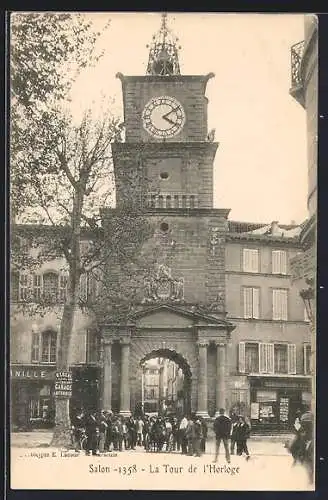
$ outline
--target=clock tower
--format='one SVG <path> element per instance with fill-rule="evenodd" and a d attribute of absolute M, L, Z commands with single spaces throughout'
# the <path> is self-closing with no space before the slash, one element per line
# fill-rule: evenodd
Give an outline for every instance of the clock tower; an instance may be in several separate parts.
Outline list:
<path fill-rule="evenodd" d="M 203 416 L 213 415 L 222 407 L 226 407 L 227 345 L 234 326 L 225 319 L 225 238 L 229 209 L 213 209 L 213 163 L 218 146 L 214 139 L 214 131 L 208 132 L 206 86 L 213 73 L 205 75 L 182 75 L 180 69 L 177 40 L 167 26 L 167 15 L 163 14 L 159 31 L 152 37 L 146 75 L 130 76 L 116 74 L 122 84 L 124 115 L 125 141 L 117 140 L 112 145 L 116 192 L 116 204 L 118 208 L 137 204 L 155 227 L 154 236 L 146 243 L 147 251 L 154 245 L 149 271 L 135 297 L 134 316 L 129 319 L 133 322 L 118 332 L 117 325 L 105 325 L 103 331 L 104 342 L 121 342 L 117 361 L 111 366 L 121 366 L 115 380 L 120 379 L 120 392 L 110 391 L 110 401 L 104 384 L 103 406 L 118 408 L 122 414 L 129 414 L 140 400 L 144 392 L 140 385 L 143 378 L 140 371 L 145 359 L 152 357 L 166 357 L 176 362 L 184 372 L 185 384 L 183 391 L 185 411 L 194 411 Z M 106 230 L 106 210 L 104 210 L 104 231 L 110 239 L 110 229 Z"/>

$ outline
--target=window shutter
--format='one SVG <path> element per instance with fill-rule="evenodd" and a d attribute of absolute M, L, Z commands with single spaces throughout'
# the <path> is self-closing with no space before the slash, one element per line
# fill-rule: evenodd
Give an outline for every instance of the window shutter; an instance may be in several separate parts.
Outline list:
<path fill-rule="evenodd" d="M 239 354 L 238 359 L 238 368 L 240 373 L 245 373 L 245 342 L 239 342 L 239 346 L 238 353 Z"/>
<path fill-rule="evenodd" d="M 288 374 L 296 374 L 296 345 L 294 344 L 288 344 Z"/>
<path fill-rule="evenodd" d="M 252 288 L 248 287 L 245 287 L 244 290 L 244 318 L 252 318 Z"/>
<path fill-rule="evenodd" d="M 272 273 L 275 274 L 280 272 L 279 259 L 279 251 L 273 250 L 272 253 Z"/>
<path fill-rule="evenodd" d="M 253 306 L 252 317 L 255 319 L 259 319 L 259 290 L 258 288 L 254 288 L 252 289 L 253 293 Z"/>
<path fill-rule="evenodd" d="M 288 311 L 287 313 L 288 305 L 287 294 L 287 290 L 281 290 L 281 303 L 282 301 L 281 308 L 281 319 L 283 320 L 287 320 L 288 318 Z"/>
<path fill-rule="evenodd" d="M 307 375 L 308 375 L 307 364 L 307 344 L 304 344 L 303 347 L 303 364 L 304 374 Z"/>
<path fill-rule="evenodd" d="M 274 373 L 274 344 L 270 343 L 268 344 L 267 345 L 266 355 L 267 357 L 267 373 Z"/>
<path fill-rule="evenodd" d="M 286 251 L 282 251 L 280 252 L 281 264 L 281 274 L 287 274 L 287 253 Z"/>
<path fill-rule="evenodd" d="M 259 272 L 258 257 L 258 250 L 251 250 L 251 254 L 252 260 L 251 268 L 252 272 Z"/>
<path fill-rule="evenodd" d="M 287 290 L 275 289 L 272 290 L 273 295 L 272 296 L 273 312 L 272 314 L 273 320 L 287 320 L 288 315 L 287 308 L 288 310 L 287 297 Z"/>
<path fill-rule="evenodd" d="M 259 372 L 262 373 L 266 373 L 267 371 L 267 354 L 266 356 L 267 350 L 267 344 L 263 343 L 259 343 Z"/>
<path fill-rule="evenodd" d="M 32 350 L 31 361 L 34 362 L 39 362 L 40 360 L 40 333 L 38 332 L 33 331 L 32 334 Z"/>

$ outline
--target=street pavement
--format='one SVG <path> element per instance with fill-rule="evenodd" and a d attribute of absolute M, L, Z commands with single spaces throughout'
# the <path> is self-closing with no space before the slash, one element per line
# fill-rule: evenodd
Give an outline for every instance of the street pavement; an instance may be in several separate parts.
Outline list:
<path fill-rule="evenodd" d="M 83 453 L 55 449 L 50 446 L 52 432 L 36 431 L 30 433 L 13 433 L 11 437 L 11 488 L 44 489 L 86 489 L 109 490 L 113 489 L 174 490 L 250 490 L 313 491 L 313 485 L 309 485 L 305 470 L 300 466 L 292 467 L 292 458 L 284 446 L 284 437 L 278 442 L 272 442 L 268 439 L 256 440 L 249 439 L 250 460 L 235 455 L 231 457 L 231 465 L 225 462 L 223 445 L 216 465 L 213 462 L 215 447 L 214 439 L 210 439 L 207 444 L 206 454 L 199 458 L 182 455 L 181 453 L 147 453 L 140 447 L 134 451 L 112 452 L 102 456 L 87 456 Z"/>

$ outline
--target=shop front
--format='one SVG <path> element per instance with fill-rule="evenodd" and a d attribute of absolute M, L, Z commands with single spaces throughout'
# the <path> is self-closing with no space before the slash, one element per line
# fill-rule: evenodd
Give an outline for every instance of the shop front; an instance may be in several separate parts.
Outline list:
<path fill-rule="evenodd" d="M 257 430 L 262 432 L 291 431 L 295 420 L 295 416 L 298 409 L 302 410 L 311 402 L 311 379 L 306 377 L 288 377 L 284 378 L 272 377 L 250 377 L 250 393 L 251 397 L 250 410 L 252 429 Z"/>
<path fill-rule="evenodd" d="M 53 365 L 49 366 L 43 365 L 20 365 L 16 364 L 10 366 L 11 390 L 10 398 L 11 402 L 11 423 L 13 431 L 21 431 L 40 428 L 50 428 L 54 426 L 55 422 L 55 397 L 56 367 Z M 72 393 L 70 399 L 70 413 L 71 417 L 82 410 L 89 411 L 93 411 L 101 408 L 101 402 L 99 399 L 99 388 L 101 376 L 99 367 L 85 366 L 72 367 Z"/>
<path fill-rule="evenodd" d="M 35 428 L 45 428 L 54 426 L 55 409 L 54 400 L 55 366 L 15 365 L 11 365 L 10 369 L 11 387 L 11 392 L 10 396 L 11 402 L 11 416 L 12 430 L 25 430 Z"/>

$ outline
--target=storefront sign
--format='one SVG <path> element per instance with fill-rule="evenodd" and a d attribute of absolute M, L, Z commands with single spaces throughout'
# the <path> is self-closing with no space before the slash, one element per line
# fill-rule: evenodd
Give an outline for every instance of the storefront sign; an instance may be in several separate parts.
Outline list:
<path fill-rule="evenodd" d="M 58 371 L 57 373 L 56 371 L 55 384 L 55 397 L 60 398 L 67 398 L 71 397 L 72 393 L 72 373 L 68 371 Z"/>
<path fill-rule="evenodd" d="M 283 380 L 264 380 L 262 384 L 266 387 L 277 388 L 288 388 L 305 389 L 305 390 L 309 388 L 310 382 L 305 381 L 287 380 L 289 381 Z"/>
<path fill-rule="evenodd" d="M 44 367 L 31 367 L 21 366 L 13 367 L 13 365 L 10 369 L 10 378 L 15 379 L 38 380 L 43 379 L 49 380 L 54 378 L 54 370 L 48 370 Z"/>

